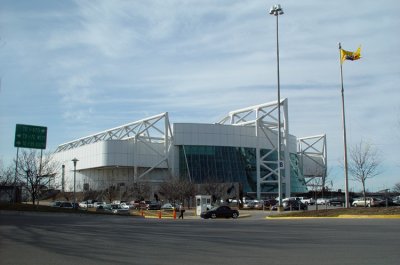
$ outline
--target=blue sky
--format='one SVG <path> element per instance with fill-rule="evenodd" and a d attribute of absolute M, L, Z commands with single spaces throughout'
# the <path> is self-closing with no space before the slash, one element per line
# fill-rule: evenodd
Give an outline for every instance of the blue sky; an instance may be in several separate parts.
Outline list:
<path fill-rule="evenodd" d="M 48 126 L 48 150 L 54 150 L 59 144 L 100 131 L 167 111 L 172 122 L 215 122 L 229 111 L 253 105 L 276 100 L 276 59 L 275 18 L 268 14 L 269 7 L 276 2 L 255 0 L 195 1 L 162 0 L 158 1 L 58 1 L 48 0 L 24 1 L 2 0 L 0 4 L 0 159 L 8 165 L 17 153 L 14 144 L 15 123 Z M 348 141 L 349 147 L 362 140 L 370 142 L 379 149 L 383 163 L 383 173 L 367 182 L 368 189 L 375 190 L 392 187 L 400 178 L 398 172 L 400 168 L 400 66 L 399 1 L 304 1 L 279 1 L 286 13 L 279 19 L 280 50 L 281 96 L 289 98 L 290 133 L 300 137 L 326 133 L 328 144 L 328 161 L 335 188 L 344 188 L 343 171 L 338 167 L 343 155 L 341 116 L 340 77 L 338 41 L 347 50 L 354 50 L 362 44 L 362 60 L 343 63 Z M 350 182 L 350 189 L 360 190 L 359 183 Z"/>

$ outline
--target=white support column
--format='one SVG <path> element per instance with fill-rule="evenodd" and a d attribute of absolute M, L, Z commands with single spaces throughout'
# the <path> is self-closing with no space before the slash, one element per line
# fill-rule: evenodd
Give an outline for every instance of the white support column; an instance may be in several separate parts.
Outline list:
<path fill-rule="evenodd" d="M 284 173 L 285 179 L 284 177 L 286 187 L 285 190 L 285 196 L 287 197 L 291 197 L 291 182 L 290 169 L 291 165 L 290 164 L 289 143 L 289 132 L 288 111 L 288 100 L 286 97 L 281 105 L 282 107 L 283 105 L 284 112 L 283 110 L 284 115 L 283 134 L 283 142 L 282 149 L 284 153 L 284 158 L 285 168 Z"/>
<path fill-rule="evenodd" d="M 137 143 L 138 143 L 137 139 L 137 135 L 136 134 L 134 138 L 133 153 L 133 159 L 134 171 L 134 175 L 133 182 L 136 183 L 138 179 L 138 175 L 137 158 Z"/>
<path fill-rule="evenodd" d="M 326 134 L 307 137 L 298 138 L 298 155 L 300 159 L 300 164 L 303 172 L 302 173 L 306 182 L 307 186 L 311 187 L 320 186 L 321 189 L 325 184 L 325 179 L 327 175 L 327 147 Z"/>
<path fill-rule="evenodd" d="M 255 131 L 257 140 L 256 155 L 256 171 L 257 189 L 257 199 L 260 200 L 261 198 L 261 167 L 260 169 L 261 163 L 261 154 L 260 156 L 261 149 L 261 145 L 259 135 L 260 134 L 259 127 L 259 122 L 257 118 L 256 122 Z"/>

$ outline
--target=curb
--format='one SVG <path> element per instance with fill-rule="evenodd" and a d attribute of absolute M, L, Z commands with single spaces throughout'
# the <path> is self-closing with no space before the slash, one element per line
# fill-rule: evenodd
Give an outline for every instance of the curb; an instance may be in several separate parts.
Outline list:
<path fill-rule="evenodd" d="M 265 218 L 269 220 L 278 219 L 284 220 L 297 219 L 400 219 L 400 215 L 340 215 L 336 217 L 289 217 L 272 217 L 268 216 Z"/>
<path fill-rule="evenodd" d="M 339 215 L 338 218 L 342 218 L 355 219 L 363 219 L 361 218 L 368 219 L 400 219 L 400 215 Z"/>

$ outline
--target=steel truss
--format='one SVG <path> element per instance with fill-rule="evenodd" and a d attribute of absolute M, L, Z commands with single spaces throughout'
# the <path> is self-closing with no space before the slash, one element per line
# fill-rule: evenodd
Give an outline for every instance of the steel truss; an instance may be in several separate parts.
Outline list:
<path fill-rule="evenodd" d="M 220 124 L 225 124 L 241 126 L 251 126 L 255 128 L 255 133 L 257 137 L 256 157 L 257 183 L 257 198 L 261 199 L 261 186 L 264 184 L 273 184 L 278 185 L 278 169 L 279 167 L 277 159 L 272 159 L 272 157 L 276 157 L 277 150 L 278 116 L 278 105 L 276 101 L 229 112 L 229 114 L 218 122 Z M 286 97 L 285 99 L 281 99 L 281 114 L 283 117 L 281 127 L 281 150 L 283 154 L 284 168 L 284 174 L 281 174 L 282 178 L 282 183 L 286 183 L 286 188 L 284 192 L 286 197 L 290 197 L 290 164 L 288 143 L 289 141 L 288 100 Z M 266 154 L 261 154 L 261 149 L 267 149 L 266 146 L 273 146 Z M 261 175 L 262 169 L 266 169 L 267 175 Z M 276 135 L 276 139 L 271 139 L 271 135 Z M 264 136 L 267 142 L 264 142 Z"/>
<path fill-rule="evenodd" d="M 298 154 L 300 158 L 300 166 L 302 169 L 304 178 L 308 187 L 312 188 L 314 190 L 325 186 L 325 182 L 327 175 L 327 157 L 326 136 L 325 134 L 307 137 L 298 138 Z M 304 172 L 304 160 L 308 159 L 312 164 L 307 166 L 312 170 L 308 172 Z"/>
<path fill-rule="evenodd" d="M 138 165 L 134 165 L 134 180 L 137 181 L 163 163 L 166 163 L 167 168 L 170 168 L 169 155 L 173 143 L 172 138 L 172 131 L 168 116 L 168 111 L 151 117 L 127 124 L 111 129 L 85 137 L 59 145 L 55 151 L 55 153 L 61 152 L 77 148 L 86 145 L 102 141 L 113 140 L 129 140 L 134 141 L 134 146 L 135 150 L 133 150 L 134 157 L 134 161 L 136 161 L 135 157 L 137 153 L 136 150 L 138 142 L 145 144 L 154 154 L 161 156 L 162 158 L 144 172 L 138 176 Z M 157 143 L 165 145 L 162 152 L 157 150 L 150 144 Z"/>

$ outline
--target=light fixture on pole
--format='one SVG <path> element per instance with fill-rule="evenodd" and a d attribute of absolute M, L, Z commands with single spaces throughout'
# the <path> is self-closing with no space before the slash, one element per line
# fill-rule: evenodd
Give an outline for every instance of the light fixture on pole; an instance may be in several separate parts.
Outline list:
<path fill-rule="evenodd" d="M 279 15 L 283 15 L 284 13 L 280 5 L 276 4 L 271 7 L 269 13 L 270 15 L 274 15 L 276 18 L 276 36 L 277 58 L 277 97 L 278 119 L 278 135 L 277 152 L 278 156 L 277 161 L 278 183 L 279 209 L 281 209 L 282 205 L 282 185 L 281 170 L 284 169 L 284 165 L 281 161 L 281 117 L 280 104 L 281 106 L 280 97 L 280 82 L 279 59 L 279 34 L 278 36 L 279 29 L 278 24 L 279 26 L 278 19 Z"/>
<path fill-rule="evenodd" d="M 72 159 L 72 161 L 74 165 L 74 179 L 73 194 L 73 200 L 74 204 L 73 206 L 76 210 L 76 189 L 75 191 L 76 185 L 76 165 L 79 160 L 77 158 L 73 158 L 75 159 Z"/>

